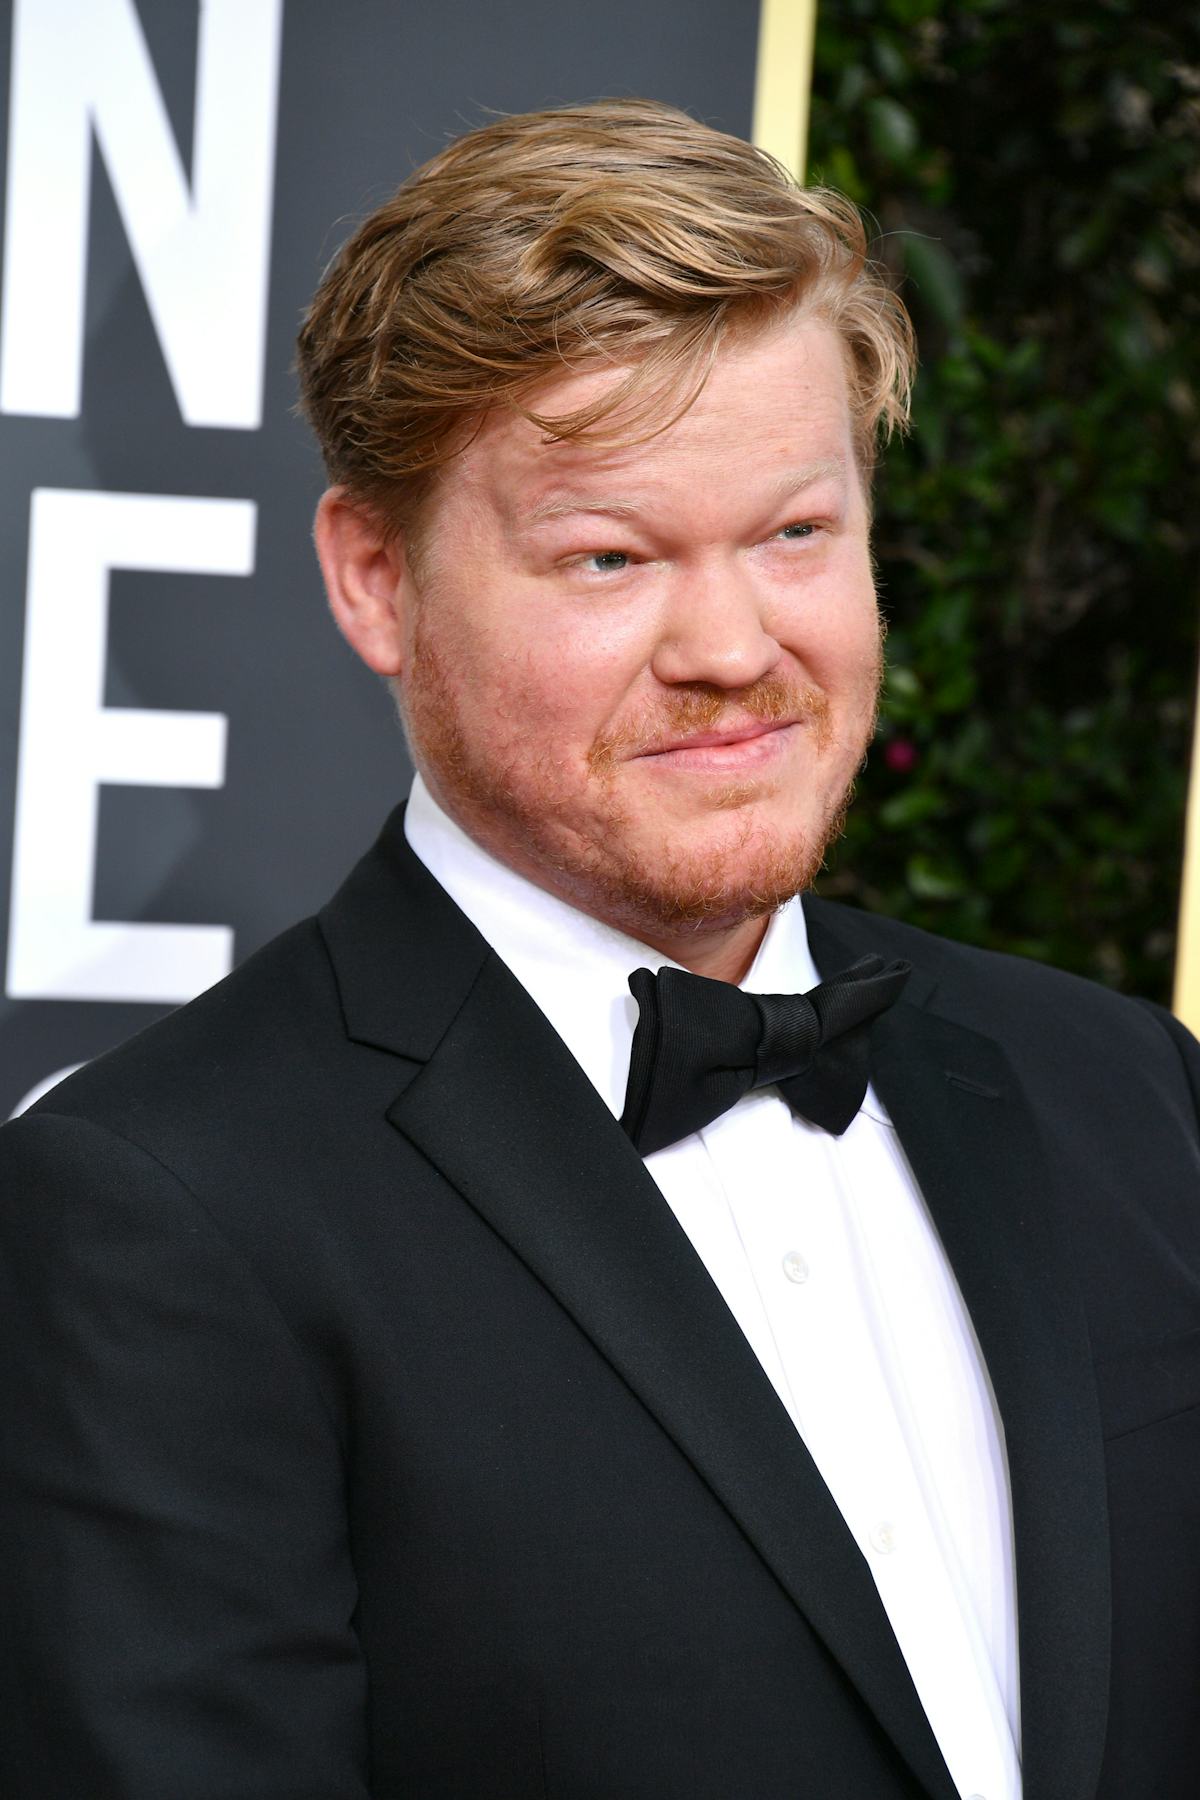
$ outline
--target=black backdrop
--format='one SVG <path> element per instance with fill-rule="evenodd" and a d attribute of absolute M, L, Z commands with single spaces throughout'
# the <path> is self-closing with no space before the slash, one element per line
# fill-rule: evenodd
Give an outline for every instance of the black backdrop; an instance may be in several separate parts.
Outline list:
<path fill-rule="evenodd" d="M 326 614 L 308 535 L 320 462 L 292 408 L 294 326 L 326 260 L 354 221 L 448 138 L 496 110 L 519 110 L 620 92 L 659 96 L 742 136 L 750 132 L 758 10 L 754 0 L 613 0 L 604 5 L 486 0 L 206 0 L 203 44 L 197 0 L 16 0 L 0 29 L 7 177 L 0 391 L 0 927 L 7 950 L 0 1014 L 0 1120 L 42 1083 L 140 1028 L 322 901 L 407 787 L 409 771 L 388 696 L 345 650 Z M 83 285 L 80 330 L 71 323 L 72 278 Z M 70 375 L 81 338 L 82 371 L 76 412 Z"/>

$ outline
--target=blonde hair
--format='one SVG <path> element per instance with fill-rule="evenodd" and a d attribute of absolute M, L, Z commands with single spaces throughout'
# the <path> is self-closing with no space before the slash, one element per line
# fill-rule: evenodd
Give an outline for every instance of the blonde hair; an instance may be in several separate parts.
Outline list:
<path fill-rule="evenodd" d="M 319 440 L 329 476 L 396 530 L 411 525 L 432 474 L 461 449 L 488 410 L 507 404 L 555 437 L 629 443 L 663 430 L 694 401 L 723 342 L 792 314 L 821 319 L 838 331 L 845 350 L 856 455 L 865 480 L 871 475 L 878 437 L 905 423 L 916 352 L 906 311 L 868 258 L 864 229 L 854 205 L 832 190 L 799 187 L 771 156 L 662 103 L 619 99 L 498 119 L 446 146 L 359 226 L 328 268 L 304 320 L 297 345 L 302 407 Z M 530 410 L 529 391 L 556 374 L 605 367 L 627 371 L 589 406 L 553 419 Z M 620 435 L 606 439 L 602 428 L 620 408 Z"/>

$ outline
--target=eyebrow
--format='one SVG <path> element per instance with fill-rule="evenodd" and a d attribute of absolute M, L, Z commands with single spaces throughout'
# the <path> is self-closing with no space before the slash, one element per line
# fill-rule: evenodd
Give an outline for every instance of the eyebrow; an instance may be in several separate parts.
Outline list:
<path fill-rule="evenodd" d="M 532 525 L 577 514 L 603 515 L 619 519 L 627 519 L 636 516 L 641 509 L 634 500 L 619 498 L 593 498 L 561 492 L 552 492 L 523 514 L 523 524 Z"/>
<path fill-rule="evenodd" d="M 772 497 L 780 502 L 825 479 L 843 479 L 845 475 L 845 464 L 842 458 L 831 458 L 816 461 L 782 473 L 772 485 Z"/>
<path fill-rule="evenodd" d="M 610 517 L 623 520 L 637 517 L 644 509 L 636 500 L 622 497 L 593 497 L 559 489 L 550 491 L 522 515 L 522 523 L 531 526 L 562 518 L 581 514 Z M 819 460 L 784 472 L 771 483 L 768 491 L 771 502 L 777 504 L 824 479 L 845 477 L 845 464 L 841 458 Z"/>

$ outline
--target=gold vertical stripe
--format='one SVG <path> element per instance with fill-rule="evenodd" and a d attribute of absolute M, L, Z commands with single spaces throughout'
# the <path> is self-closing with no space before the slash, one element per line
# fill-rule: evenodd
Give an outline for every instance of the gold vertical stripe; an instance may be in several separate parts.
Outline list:
<path fill-rule="evenodd" d="M 761 0 L 753 122 L 753 142 L 777 158 L 801 182 L 805 181 L 808 124 L 817 0 Z"/>
<path fill-rule="evenodd" d="M 1193 1033 L 1200 1033 L 1200 709 L 1198 709 L 1193 746 L 1186 816 L 1183 878 L 1181 889 L 1174 999 L 1174 1011 Z"/>

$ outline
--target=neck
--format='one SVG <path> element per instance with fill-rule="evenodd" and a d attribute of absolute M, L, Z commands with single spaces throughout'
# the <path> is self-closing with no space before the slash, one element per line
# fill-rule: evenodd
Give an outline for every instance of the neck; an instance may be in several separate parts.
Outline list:
<path fill-rule="evenodd" d="M 666 956 L 690 972 L 736 985 L 745 977 L 765 936 L 770 915 L 709 921 L 700 926 L 671 928 L 647 922 L 627 903 L 622 907 L 619 894 L 598 894 L 591 880 L 535 854 L 530 845 L 513 842 L 510 836 L 496 832 L 491 814 L 465 810 L 440 787 L 433 772 L 422 766 L 421 779 L 429 799 L 448 824 L 485 853 L 569 905 Z"/>
<path fill-rule="evenodd" d="M 743 921 L 722 931 L 672 936 L 638 934 L 651 948 L 668 957 L 693 973 L 737 985 L 744 978 L 754 960 L 769 924 L 767 916 Z"/>

